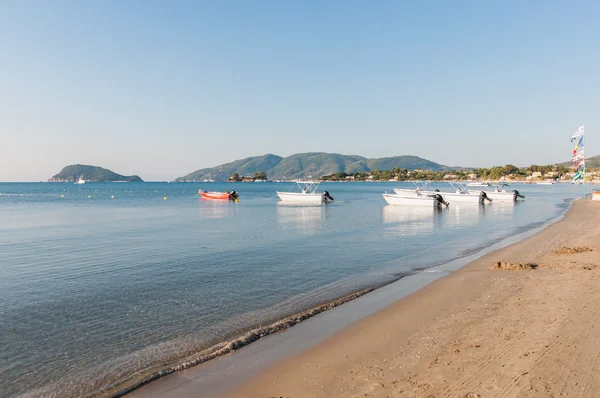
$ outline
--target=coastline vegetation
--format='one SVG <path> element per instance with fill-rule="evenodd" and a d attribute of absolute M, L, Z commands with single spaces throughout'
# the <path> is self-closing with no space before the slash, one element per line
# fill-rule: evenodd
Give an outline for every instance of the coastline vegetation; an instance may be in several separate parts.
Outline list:
<path fill-rule="evenodd" d="M 318 180 L 325 181 L 443 181 L 452 180 L 463 181 L 472 180 L 499 181 L 503 180 L 510 181 L 541 180 L 547 179 L 556 180 L 566 177 L 571 173 L 570 169 L 562 165 L 549 165 L 541 166 L 537 165 L 521 168 L 509 164 L 509 165 L 486 168 L 464 169 L 452 171 L 410 170 L 403 168 L 395 168 L 391 170 L 373 170 L 370 172 L 364 172 L 350 173 L 342 172 L 321 176 Z M 593 176 L 594 172 L 589 169 L 589 177 Z"/>
<path fill-rule="evenodd" d="M 570 179 L 573 171 L 563 165 L 533 165 L 521 168 L 509 164 L 509 165 L 486 168 L 465 169 L 450 171 L 416 170 L 409 170 L 405 168 L 394 168 L 390 170 L 373 170 L 369 172 L 359 172 L 353 173 L 341 172 L 324 175 L 318 178 L 319 181 L 421 181 L 466 181 L 471 180 L 494 181 L 529 181 Z M 256 172 L 251 176 L 243 176 L 234 172 L 227 181 L 232 182 L 243 182 L 268 181 L 267 172 Z M 588 175 L 589 180 L 600 178 L 600 172 L 590 168 Z"/>

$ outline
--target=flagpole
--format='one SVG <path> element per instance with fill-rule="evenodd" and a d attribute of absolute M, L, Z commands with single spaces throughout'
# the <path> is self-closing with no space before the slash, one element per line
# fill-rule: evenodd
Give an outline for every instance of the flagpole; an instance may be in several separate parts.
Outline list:
<path fill-rule="evenodd" d="M 585 167 L 585 156 L 584 154 L 583 163 L 583 203 L 585 203 L 587 201 L 586 196 L 586 181 L 587 179 L 585 173 L 586 172 Z M 585 147 L 585 144 L 584 145 Z"/>

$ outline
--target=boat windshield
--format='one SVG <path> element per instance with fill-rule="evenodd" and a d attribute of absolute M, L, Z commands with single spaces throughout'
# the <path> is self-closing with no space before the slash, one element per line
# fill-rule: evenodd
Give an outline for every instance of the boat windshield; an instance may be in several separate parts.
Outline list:
<path fill-rule="evenodd" d="M 415 186 L 415 190 L 418 191 L 426 191 L 430 183 L 429 181 L 412 181 Z"/>
<path fill-rule="evenodd" d="M 316 193 L 317 190 L 320 184 L 320 182 L 316 181 L 295 181 L 302 193 L 313 194 L 311 193 Z"/>
<path fill-rule="evenodd" d="M 458 193 L 468 193 L 468 186 L 463 183 L 455 182 L 449 182 L 450 186 Z"/>
<path fill-rule="evenodd" d="M 495 185 L 491 186 L 493 187 L 495 192 L 501 192 L 503 187 L 509 187 L 509 184 L 505 183 L 501 183 L 503 184 Z"/>

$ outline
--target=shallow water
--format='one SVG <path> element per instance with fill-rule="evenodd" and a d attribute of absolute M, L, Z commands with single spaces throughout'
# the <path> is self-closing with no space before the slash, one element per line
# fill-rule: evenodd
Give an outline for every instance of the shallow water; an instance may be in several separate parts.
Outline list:
<path fill-rule="evenodd" d="M 4 183 L 0 185 L 0 360 L 0 390 L 3 396 L 90 396 L 117 382 L 136 379 L 176 363 L 218 342 L 237 336 L 243 331 L 367 287 L 380 286 L 417 270 L 470 254 L 500 240 L 544 223 L 567 210 L 567 200 L 581 195 L 582 188 L 565 184 L 549 186 L 515 185 L 528 199 L 519 204 L 494 203 L 484 207 L 454 203 L 444 211 L 386 206 L 380 194 L 402 185 L 395 183 L 330 183 L 321 185 L 337 199 L 334 204 L 318 207 L 285 206 L 277 201 L 275 190 L 289 190 L 292 185 L 281 183 L 211 184 L 123 183 L 56 184 L 42 183 L 20 184 Z M 198 188 L 217 191 L 235 189 L 240 193 L 240 203 L 201 201 L 196 195 Z"/>

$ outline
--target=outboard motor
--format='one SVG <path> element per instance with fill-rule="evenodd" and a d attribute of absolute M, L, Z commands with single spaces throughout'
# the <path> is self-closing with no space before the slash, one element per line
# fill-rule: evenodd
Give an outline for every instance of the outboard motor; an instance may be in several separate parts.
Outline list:
<path fill-rule="evenodd" d="M 328 191 L 324 191 L 323 194 L 323 196 L 327 199 L 331 201 L 334 201 L 334 198 L 330 195 Z"/>
<path fill-rule="evenodd" d="M 444 205 L 447 207 L 449 206 L 449 202 L 446 202 L 442 196 L 442 195 L 438 193 L 434 195 L 434 199 L 436 207 L 439 207 L 440 205 Z M 438 190 L 435 191 L 439 192 Z"/>
<path fill-rule="evenodd" d="M 479 194 L 480 200 L 480 204 L 484 204 L 485 200 L 489 200 L 487 201 L 492 202 L 492 199 L 488 197 L 485 191 L 481 191 L 480 196 Z"/>
<path fill-rule="evenodd" d="M 235 190 L 231 190 L 233 191 L 229 192 L 229 200 L 236 201 L 240 200 L 239 199 L 239 196 L 237 192 Z"/>
<path fill-rule="evenodd" d="M 516 201 L 520 198 L 524 199 L 525 197 L 524 195 L 520 194 L 518 190 L 513 190 L 513 200 Z"/>

